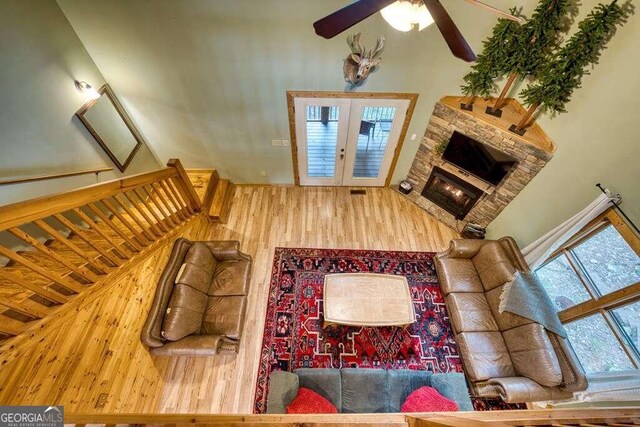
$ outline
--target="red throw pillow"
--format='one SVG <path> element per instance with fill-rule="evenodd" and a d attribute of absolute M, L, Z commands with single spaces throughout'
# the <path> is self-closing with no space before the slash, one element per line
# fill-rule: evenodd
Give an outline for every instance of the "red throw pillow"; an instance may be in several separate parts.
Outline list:
<path fill-rule="evenodd" d="M 401 412 L 432 412 L 455 411 L 459 410 L 457 403 L 443 396 L 435 389 L 431 387 L 425 386 L 414 390 L 407 398 L 401 407 Z"/>
<path fill-rule="evenodd" d="M 291 403 L 286 408 L 286 414 L 315 414 L 338 413 L 337 408 L 328 400 L 312 390 L 305 388 L 300 388 L 297 395 Z"/>

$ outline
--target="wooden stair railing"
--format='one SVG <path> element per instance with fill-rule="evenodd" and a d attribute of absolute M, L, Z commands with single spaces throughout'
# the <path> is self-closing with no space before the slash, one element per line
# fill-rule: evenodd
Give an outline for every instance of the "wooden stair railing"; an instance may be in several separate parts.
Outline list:
<path fill-rule="evenodd" d="M 109 273 L 201 211 L 202 205 L 179 161 L 174 159 L 169 161 L 167 168 L 94 185 L 63 193 L 0 207 L 0 256 L 6 263 L 0 270 L 0 351 L 15 337 L 25 332 L 88 289 L 107 278 Z"/>
<path fill-rule="evenodd" d="M 199 195 L 203 202 L 203 211 L 208 213 L 210 219 L 215 222 L 226 223 L 230 212 L 231 206 L 235 191 L 235 185 L 228 179 L 224 179 L 219 176 L 216 170 L 210 169 L 187 169 L 187 173 L 194 188 Z"/>
<path fill-rule="evenodd" d="M 92 425 L 96 426 L 125 425 L 143 426 L 147 425 L 198 426 L 279 426 L 286 427 L 319 426 L 386 427 L 392 426 L 405 427 L 450 427 L 533 426 L 623 426 L 638 425 L 640 421 L 640 407 L 613 408 L 586 408 L 564 409 L 481 411 L 461 412 L 397 413 L 355 414 L 249 414 L 164 414 L 160 413 L 134 414 L 65 414 L 65 425 Z"/>

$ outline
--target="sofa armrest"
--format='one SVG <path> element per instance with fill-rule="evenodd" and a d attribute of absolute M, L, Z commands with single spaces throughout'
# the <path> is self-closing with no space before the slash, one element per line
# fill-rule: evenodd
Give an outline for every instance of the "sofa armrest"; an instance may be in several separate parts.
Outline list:
<path fill-rule="evenodd" d="M 448 249 L 438 254 L 439 257 L 458 258 L 464 258 L 468 259 L 474 257 L 478 252 L 482 246 L 488 242 L 488 241 L 476 239 L 454 239 L 450 241 L 450 245 Z"/>
<path fill-rule="evenodd" d="M 472 411 L 474 410 L 472 402 L 469 395 L 469 391 L 464 374 L 460 373 L 441 373 L 431 375 L 431 386 L 437 390 L 441 394 L 447 398 L 456 402 L 460 411 Z"/>
<path fill-rule="evenodd" d="M 152 304 L 149 310 L 149 314 L 141 332 L 141 341 L 146 345 L 150 347 L 161 347 L 165 341 L 161 334 L 161 329 L 169 300 L 171 296 L 176 278 L 187 252 L 194 243 L 184 238 L 179 238 L 175 242 L 168 261 L 158 282 Z"/>
<path fill-rule="evenodd" d="M 232 341 L 221 335 L 191 335 L 177 341 L 165 343 L 162 347 L 152 348 L 151 353 L 158 356 L 208 356 L 222 354 L 222 348 L 226 345 L 225 341 Z M 223 353 L 230 353 L 228 350 Z"/>
<path fill-rule="evenodd" d="M 559 387 L 561 390 L 569 392 L 582 391 L 588 388 L 588 381 L 584 370 L 573 349 L 569 340 L 558 336 L 548 331 L 547 334 L 553 346 L 561 368 L 563 380 Z"/>
<path fill-rule="evenodd" d="M 266 413 L 269 414 L 286 414 L 286 408 L 294 399 L 297 396 L 299 388 L 299 379 L 297 375 L 291 372 L 279 371 L 275 371 L 270 374 L 269 379 Z"/>
<path fill-rule="evenodd" d="M 211 251 L 216 259 L 219 261 L 233 261 L 241 259 L 243 254 L 239 251 L 240 245 L 240 241 L 207 241 L 203 242 Z"/>
<path fill-rule="evenodd" d="M 496 395 L 499 395 L 506 403 L 521 403 L 551 400 L 563 400 L 573 398 L 573 393 L 562 391 L 555 387 L 551 388 L 542 386 L 530 379 L 525 377 L 504 377 L 490 379 L 483 383 L 478 383 L 477 386 L 480 390 L 482 395 L 490 395 L 489 390 L 493 389 Z"/>

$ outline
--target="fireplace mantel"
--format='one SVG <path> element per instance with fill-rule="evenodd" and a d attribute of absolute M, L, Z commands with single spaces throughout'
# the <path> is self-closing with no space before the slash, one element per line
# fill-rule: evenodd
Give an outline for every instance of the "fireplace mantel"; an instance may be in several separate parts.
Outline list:
<path fill-rule="evenodd" d="M 508 131 L 511 118 L 525 109 L 515 100 L 508 99 L 501 119 L 483 113 L 487 105 L 493 105 L 491 100 L 476 100 L 473 112 L 460 109 L 460 103 L 469 101 L 461 97 L 446 96 L 442 98 L 435 106 L 427 128 L 407 178 L 415 190 L 406 196 L 431 215 L 459 231 L 469 222 L 485 227 L 496 217 L 537 174 L 553 156 L 556 146 L 537 124 L 528 129 L 523 137 Z M 516 158 L 518 162 L 498 186 L 494 186 L 468 174 L 442 159 L 436 148 L 443 142 L 448 142 L 454 131 L 458 132 Z M 432 173 L 434 167 L 445 169 L 482 190 L 484 194 L 477 201 L 473 207 L 462 220 L 457 220 L 453 215 L 421 195 L 424 188 Z"/>
<path fill-rule="evenodd" d="M 516 100 L 512 98 L 505 98 L 501 117 L 496 117 L 485 113 L 486 108 L 495 104 L 496 98 L 476 98 L 473 102 L 473 111 L 461 110 L 460 103 L 470 103 L 470 98 L 451 96 L 446 96 L 440 99 L 440 103 L 468 116 L 472 117 L 476 121 L 497 129 L 501 130 L 516 142 L 528 144 L 545 151 L 550 154 L 554 153 L 556 149 L 555 143 L 546 134 L 536 121 L 527 128 L 525 134 L 521 136 L 507 130 L 511 125 L 519 122 L 522 117 L 526 114 L 526 109 Z"/>

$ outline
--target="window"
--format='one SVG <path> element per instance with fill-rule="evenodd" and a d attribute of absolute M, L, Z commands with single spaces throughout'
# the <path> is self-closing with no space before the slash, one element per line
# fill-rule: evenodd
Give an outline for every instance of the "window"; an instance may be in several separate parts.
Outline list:
<path fill-rule="evenodd" d="M 619 371 L 640 368 L 640 240 L 614 210 L 610 209 L 598 217 L 574 236 L 562 247 L 552 254 L 544 264 L 535 271 L 557 308 L 559 316 L 566 328 L 573 347 L 587 373 Z"/>

